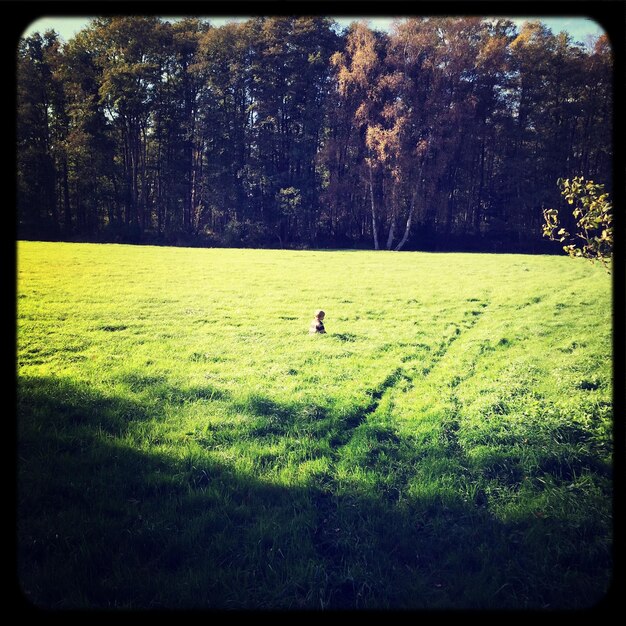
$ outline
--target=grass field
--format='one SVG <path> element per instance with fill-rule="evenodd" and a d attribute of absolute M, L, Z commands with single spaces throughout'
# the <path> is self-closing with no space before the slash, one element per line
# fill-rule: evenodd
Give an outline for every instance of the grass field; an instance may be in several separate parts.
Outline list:
<path fill-rule="evenodd" d="M 24 596 L 38 606 L 61 608 L 474 608 L 575 608 L 592 606 L 606 594 L 612 567 L 612 310 L 610 278 L 600 266 L 566 257 L 506 255 L 196 249 L 20 242 L 17 249 L 18 576 Z M 326 335 L 308 336 L 308 325 L 317 307 L 326 310 Z"/>

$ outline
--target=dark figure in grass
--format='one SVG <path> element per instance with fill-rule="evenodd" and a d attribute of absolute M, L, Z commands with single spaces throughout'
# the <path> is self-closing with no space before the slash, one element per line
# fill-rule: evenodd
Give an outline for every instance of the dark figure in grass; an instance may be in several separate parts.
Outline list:
<path fill-rule="evenodd" d="M 323 321 L 325 314 L 323 310 L 318 310 L 315 314 L 315 316 L 310 325 L 309 334 L 322 334 L 326 333 Z"/>

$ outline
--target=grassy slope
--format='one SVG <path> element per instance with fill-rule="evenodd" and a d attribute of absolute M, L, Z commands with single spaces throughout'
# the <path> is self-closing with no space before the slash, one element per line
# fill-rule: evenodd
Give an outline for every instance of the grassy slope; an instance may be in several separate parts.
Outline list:
<path fill-rule="evenodd" d="M 18 247 L 18 429 L 20 581 L 27 597 L 44 606 L 267 607 L 587 607 L 601 597 L 609 582 L 611 530 L 611 282 L 601 268 L 563 257 L 402 253 L 209 250 L 70 244 L 20 243 Z M 307 336 L 309 320 L 319 306 L 327 311 L 325 336 Z"/>

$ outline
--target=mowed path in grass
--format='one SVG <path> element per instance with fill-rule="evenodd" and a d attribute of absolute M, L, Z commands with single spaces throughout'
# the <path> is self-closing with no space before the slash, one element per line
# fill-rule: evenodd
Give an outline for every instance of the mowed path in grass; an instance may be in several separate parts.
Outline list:
<path fill-rule="evenodd" d="M 505 608 L 590 606 L 604 595 L 611 572 L 611 476 L 612 430 L 611 282 L 601 267 L 563 257 L 504 255 L 197 249 L 19 242 L 17 288 L 19 577 L 25 596 L 39 605 L 64 607 L 321 608 Z M 308 336 L 308 325 L 316 308 L 325 309 L 327 335 Z"/>

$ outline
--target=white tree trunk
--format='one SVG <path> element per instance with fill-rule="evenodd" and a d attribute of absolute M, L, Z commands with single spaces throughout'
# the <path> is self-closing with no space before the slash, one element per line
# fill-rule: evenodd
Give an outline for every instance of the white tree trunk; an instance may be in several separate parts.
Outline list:
<path fill-rule="evenodd" d="M 379 250 L 379 246 L 377 229 L 376 222 L 376 215 L 374 195 L 373 180 L 373 170 L 371 162 L 369 166 L 370 195 L 371 199 L 372 225 L 375 250 Z"/>
<path fill-rule="evenodd" d="M 409 237 L 415 205 L 415 196 L 413 195 L 409 212 L 407 219 L 405 228 L 403 236 L 399 243 L 395 248 L 395 251 L 399 251 L 404 245 Z"/>

